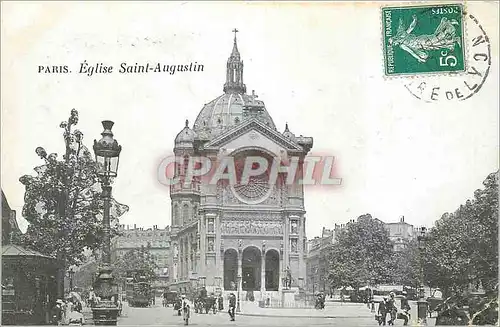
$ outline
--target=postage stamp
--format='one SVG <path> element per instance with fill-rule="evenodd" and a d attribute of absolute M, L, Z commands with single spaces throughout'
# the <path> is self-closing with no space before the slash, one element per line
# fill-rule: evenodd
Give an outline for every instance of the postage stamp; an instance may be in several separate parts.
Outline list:
<path fill-rule="evenodd" d="M 414 75 L 430 73 L 463 72 L 466 68 L 465 62 L 463 8 L 461 4 L 437 5 L 386 7 L 382 8 L 384 66 L 386 76 L 409 75 Z"/>

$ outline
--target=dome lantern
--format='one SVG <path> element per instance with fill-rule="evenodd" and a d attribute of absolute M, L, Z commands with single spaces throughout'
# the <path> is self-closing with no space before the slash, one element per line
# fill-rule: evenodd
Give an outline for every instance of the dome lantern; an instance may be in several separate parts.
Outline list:
<path fill-rule="evenodd" d="M 234 38 L 233 49 L 231 54 L 227 61 L 226 74 L 226 81 L 223 88 L 224 93 L 231 93 L 246 94 L 246 87 L 243 81 L 243 61 L 240 60 L 240 54 L 238 50 L 236 34 L 239 31 L 235 28 L 233 30 L 234 34 Z"/>

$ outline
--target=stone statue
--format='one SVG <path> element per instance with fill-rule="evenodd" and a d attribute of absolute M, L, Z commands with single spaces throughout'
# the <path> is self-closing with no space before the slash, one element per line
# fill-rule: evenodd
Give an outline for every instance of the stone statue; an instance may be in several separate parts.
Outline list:
<path fill-rule="evenodd" d="M 285 287 L 286 289 L 290 289 L 291 285 L 292 278 L 290 269 L 287 265 L 287 267 L 285 271 Z"/>
<path fill-rule="evenodd" d="M 240 238 L 238 241 L 238 249 L 241 253 L 242 247 L 242 241 Z"/>
<path fill-rule="evenodd" d="M 176 243 L 174 246 L 174 257 L 177 257 L 178 255 L 178 247 Z"/>
<path fill-rule="evenodd" d="M 209 252 L 213 252 L 214 250 L 214 244 L 213 240 L 210 240 L 208 243 L 208 250 Z"/>
<path fill-rule="evenodd" d="M 213 218 L 210 218 L 208 224 L 208 232 L 210 233 L 214 233 L 214 222 Z"/>

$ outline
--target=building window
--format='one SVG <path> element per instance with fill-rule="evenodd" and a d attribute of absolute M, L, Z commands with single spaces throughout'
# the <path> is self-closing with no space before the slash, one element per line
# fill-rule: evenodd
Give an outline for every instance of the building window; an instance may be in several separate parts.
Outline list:
<path fill-rule="evenodd" d="M 214 218 L 209 218 L 208 221 L 208 233 L 214 233 Z"/>
<path fill-rule="evenodd" d="M 180 218 L 179 208 L 177 204 L 175 204 L 174 207 L 173 224 L 176 225 L 182 225 L 182 223 L 180 221 L 181 216 Z"/>
<path fill-rule="evenodd" d="M 183 205 L 182 214 L 182 219 L 183 223 L 185 223 L 189 221 L 189 208 L 187 204 L 185 204 Z"/>
<path fill-rule="evenodd" d="M 187 174 L 187 172 L 189 161 L 189 156 L 185 155 L 187 156 L 184 156 L 184 162 L 183 167 L 184 165 L 183 169 L 184 167 L 184 176 L 188 175 Z"/>
<path fill-rule="evenodd" d="M 208 252 L 214 252 L 214 239 L 213 237 L 209 237 L 208 240 L 208 244 L 207 248 Z"/>
<path fill-rule="evenodd" d="M 198 206 L 196 205 L 194 205 L 193 210 L 193 216 L 196 221 L 198 217 Z"/>

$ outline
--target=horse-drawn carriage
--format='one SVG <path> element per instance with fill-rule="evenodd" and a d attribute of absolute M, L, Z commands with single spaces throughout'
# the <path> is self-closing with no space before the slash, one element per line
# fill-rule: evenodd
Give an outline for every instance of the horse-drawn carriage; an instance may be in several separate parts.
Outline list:
<path fill-rule="evenodd" d="M 162 295 L 162 303 L 163 307 L 168 307 L 170 303 L 171 304 L 174 305 L 178 299 L 178 295 L 176 291 L 164 291 Z"/>
<path fill-rule="evenodd" d="M 217 309 L 216 306 L 216 298 L 213 293 L 209 294 L 208 295 L 206 289 L 203 287 L 195 291 L 193 298 L 194 298 L 194 305 L 195 313 L 203 313 L 208 314 L 212 310 L 215 314 Z"/>

